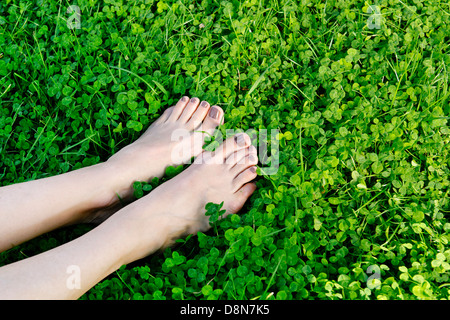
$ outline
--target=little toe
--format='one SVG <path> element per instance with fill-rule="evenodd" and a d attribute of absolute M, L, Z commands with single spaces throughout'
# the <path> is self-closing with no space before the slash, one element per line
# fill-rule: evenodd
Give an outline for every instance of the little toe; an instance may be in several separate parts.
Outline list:
<path fill-rule="evenodd" d="M 156 123 L 164 123 L 170 116 L 174 108 L 174 106 L 172 106 L 164 110 L 163 114 L 154 122 Z"/>
<path fill-rule="evenodd" d="M 181 98 L 174 107 L 168 119 L 166 120 L 171 121 L 177 121 L 180 116 L 183 112 L 189 101 L 189 97 L 185 96 Z"/>
<path fill-rule="evenodd" d="M 227 210 L 227 213 L 235 214 L 240 211 L 247 200 L 253 193 L 256 189 L 257 188 L 255 183 L 254 182 L 250 182 L 241 186 L 234 194 L 236 197 L 234 201 L 229 205 L 229 210 Z"/>
<path fill-rule="evenodd" d="M 256 189 L 256 184 L 253 182 L 249 182 L 244 185 L 238 190 L 235 192 L 241 195 L 242 197 L 246 199 L 251 196 Z"/>

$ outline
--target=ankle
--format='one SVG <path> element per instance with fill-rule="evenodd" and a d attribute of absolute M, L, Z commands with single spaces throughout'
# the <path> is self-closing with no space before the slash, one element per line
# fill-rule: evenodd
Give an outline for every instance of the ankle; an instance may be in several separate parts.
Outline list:
<path fill-rule="evenodd" d="M 113 229 L 115 236 L 121 239 L 121 243 L 127 248 L 121 258 L 125 264 L 141 259 L 158 251 L 163 250 L 172 243 L 172 236 L 171 232 L 173 228 L 170 224 L 174 223 L 165 215 L 158 212 L 161 209 L 153 203 L 145 200 L 147 198 L 142 198 L 125 207 L 102 224 Z"/>
<path fill-rule="evenodd" d="M 98 205 L 102 208 L 111 206 L 131 198 L 133 193 L 133 183 L 137 180 L 133 178 L 133 174 L 129 168 L 126 168 L 126 163 L 124 166 L 121 162 L 111 161 L 109 160 L 101 164 L 101 169 L 104 183 L 101 184 L 105 187 L 103 191 L 103 196 L 99 197 Z"/>

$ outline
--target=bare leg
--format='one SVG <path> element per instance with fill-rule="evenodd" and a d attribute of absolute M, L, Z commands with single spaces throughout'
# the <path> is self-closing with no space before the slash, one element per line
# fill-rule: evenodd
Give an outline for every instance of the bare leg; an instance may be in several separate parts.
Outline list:
<path fill-rule="evenodd" d="M 256 149 L 250 146 L 249 136 L 241 135 L 239 139 L 229 138 L 214 152 L 203 151 L 191 166 L 177 176 L 163 184 L 144 197 L 124 208 L 100 225 L 86 234 L 66 244 L 33 257 L 0 268 L 0 299 L 77 299 L 99 281 L 122 265 L 137 260 L 171 244 L 174 240 L 185 235 L 207 230 L 210 226 L 204 208 L 208 202 L 223 203 L 227 214 L 236 214 L 257 186 L 251 182 L 256 176 L 256 171 L 254 166 L 257 162 Z M 75 286 L 70 281 L 72 271 L 78 272 L 79 281 Z"/>
<path fill-rule="evenodd" d="M 162 177 L 167 166 L 184 163 L 201 152 L 205 135 L 212 133 L 222 120 L 223 112 L 218 106 L 211 107 L 207 102 L 200 103 L 198 98 L 190 99 L 184 96 L 175 106 L 167 109 L 148 129 L 137 141 L 126 147 L 110 158 L 107 162 L 60 175 L 28 182 L 2 187 L 0 189 L 0 252 L 8 249 L 39 235 L 63 226 L 81 222 L 87 222 L 99 217 L 93 214 L 108 206 L 112 206 L 118 202 L 119 197 L 128 197 L 132 192 L 132 185 L 135 180 L 146 181 L 154 177 Z M 172 159 L 173 149 L 190 150 L 184 153 L 182 158 Z M 174 141 L 173 136 L 174 131 L 183 132 L 185 139 Z"/>

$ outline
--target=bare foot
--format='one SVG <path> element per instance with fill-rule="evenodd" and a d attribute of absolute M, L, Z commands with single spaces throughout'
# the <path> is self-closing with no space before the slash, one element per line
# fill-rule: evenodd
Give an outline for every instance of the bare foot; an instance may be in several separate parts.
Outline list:
<path fill-rule="evenodd" d="M 100 199 L 98 208 L 85 215 L 81 223 L 91 223 L 96 225 L 101 223 L 123 207 L 119 197 L 126 203 L 131 201 L 133 192 L 132 186 L 135 181 L 148 181 L 155 177 L 163 177 L 166 167 L 189 163 L 190 159 L 201 153 L 206 137 L 214 134 L 215 129 L 223 122 L 223 110 L 217 106 L 212 106 L 207 102 L 185 96 L 178 101 L 176 105 L 169 108 L 153 123 L 139 139 L 122 149 L 103 164 L 111 174 L 115 176 L 116 184 L 111 186 L 111 192 L 102 199 Z"/>
<path fill-rule="evenodd" d="M 167 109 L 146 131 L 138 140 L 122 149 L 108 160 L 108 164 L 116 167 L 118 176 L 121 180 L 120 187 L 117 193 L 124 198 L 131 192 L 131 186 L 134 181 L 147 181 L 155 177 L 162 177 L 167 167 L 188 163 L 191 158 L 196 156 L 202 152 L 202 148 L 206 136 L 212 135 L 217 127 L 223 120 L 223 110 L 217 106 L 210 106 L 208 102 L 194 98 L 190 99 L 185 96 L 174 106 Z"/>
<path fill-rule="evenodd" d="M 144 197 L 127 206 L 127 210 L 118 212 L 114 217 L 114 221 L 118 221 L 122 228 L 126 228 L 136 244 L 132 260 L 141 258 L 153 252 L 148 250 L 148 243 L 158 242 L 159 248 L 164 248 L 172 244 L 174 240 L 189 234 L 195 234 L 199 231 L 205 231 L 210 228 L 209 217 L 205 216 L 205 205 L 210 202 L 217 203 L 224 202 L 222 209 L 226 210 L 225 215 L 237 213 L 257 187 L 252 181 L 257 175 L 255 166 L 258 161 L 256 148 L 252 146 L 249 136 L 245 134 L 239 134 L 224 141 L 224 143 L 213 152 L 203 151 L 189 168 L 170 180 L 164 183 Z M 148 230 L 158 230 L 155 232 L 148 232 Z"/>

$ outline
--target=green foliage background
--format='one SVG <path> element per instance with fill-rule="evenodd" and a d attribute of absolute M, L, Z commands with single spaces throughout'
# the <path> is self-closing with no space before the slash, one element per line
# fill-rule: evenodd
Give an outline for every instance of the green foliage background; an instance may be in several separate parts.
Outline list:
<path fill-rule="evenodd" d="M 225 109 L 225 129 L 280 129 L 280 168 L 276 175 L 258 177 L 257 190 L 241 213 L 218 222 L 211 232 L 182 240 L 176 247 L 120 269 L 86 293 L 81 299 L 440 299 L 449 297 L 449 164 L 448 89 L 450 13 L 449 3 L 424 0 L 382 0 L 372 3 L 353 0 L 301 1 L 188 1 L 118 0 L 31 1 L 7 0 L 0 3 L 0 124 L 0 177 L 2 185 L 58 174 L 106 160 L 109 156 L 138 137 L 150 123 L 184 94 L 199 97 Z M 1 254 L 1 266 L 48 249 L 83 234 L 90 226 L 80 226 L 52 232 Z M 68 7 L 75 4 L 81 8 L 81 30 L 67 28 Z M 380 29 L 368 29 L 368 5 L 378 5 L 382 14 Z"/>

